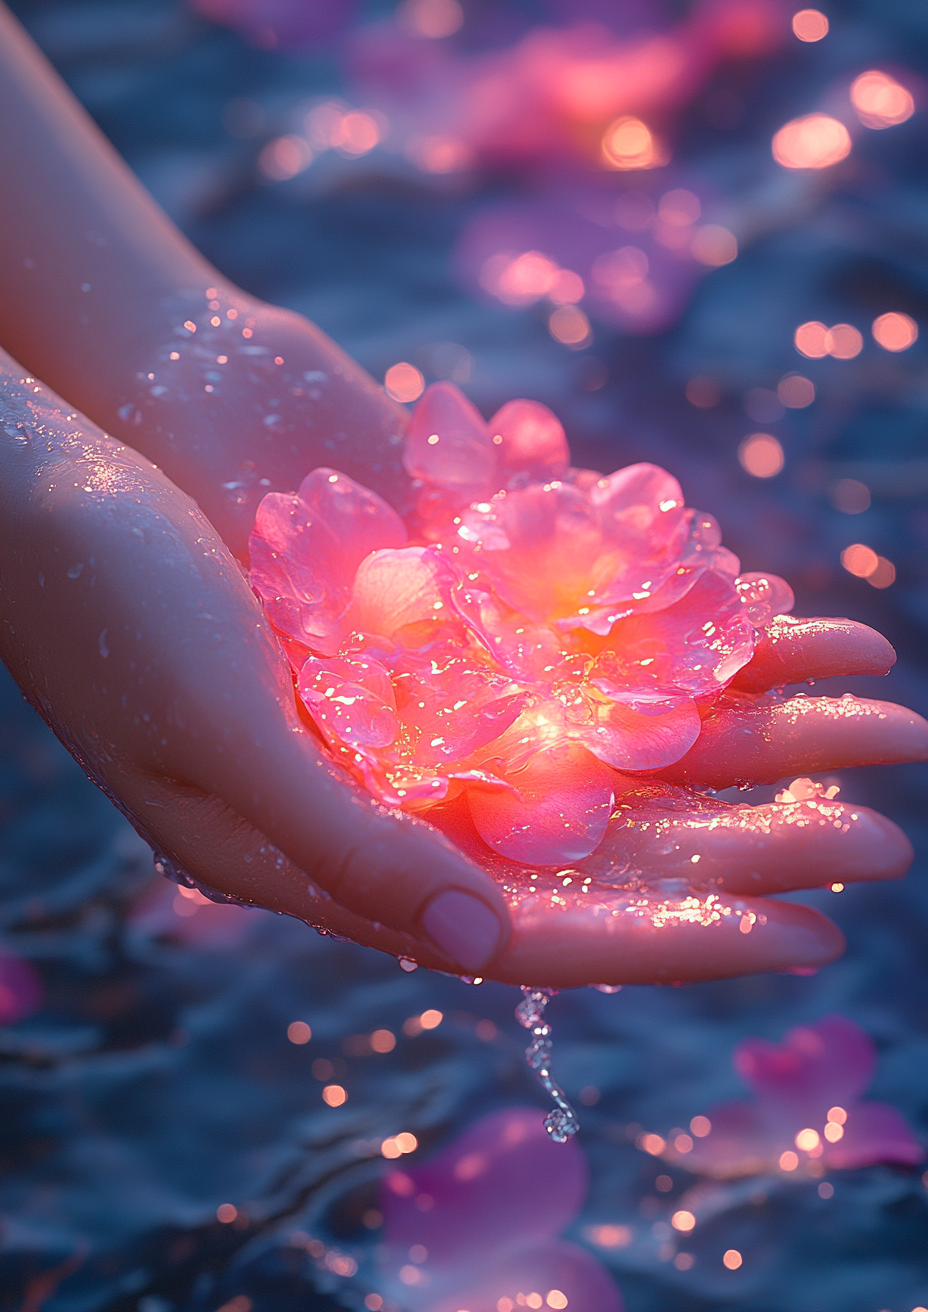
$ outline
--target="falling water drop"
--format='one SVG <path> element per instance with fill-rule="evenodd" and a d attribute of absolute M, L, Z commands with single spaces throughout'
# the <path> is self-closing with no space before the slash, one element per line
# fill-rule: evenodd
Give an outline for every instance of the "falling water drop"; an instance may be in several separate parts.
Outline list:
<path fill-rule="evenodd" d="M 531 1040 L 525 1054 L 528 1063 L 535 1073 L 538 1081 L 555 1103 L 554 1109 L 547 1114 L 544 1123 L 545 1129 L 555 1142 L 564 1143 L 579 1130 L 579 1122 L 575 1112 L 551 1074 L 551 1054 L 552 1050 L 551 1027 L 545 1019 L 545 1008 L 556 990 L 540 989 L 522 986 L 523 1000 L 515 1009 L 515 1015 L 520 1024 L 530 1032 Z"/>

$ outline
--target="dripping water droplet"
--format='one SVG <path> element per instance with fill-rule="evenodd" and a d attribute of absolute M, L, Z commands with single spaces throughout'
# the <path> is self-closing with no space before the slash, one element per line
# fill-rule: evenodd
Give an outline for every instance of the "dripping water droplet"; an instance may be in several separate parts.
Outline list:
<path fill-rule="evenodd" d="M 579 1130 L 579 1122 L 575 1112 L 551 1074 L 551 1055 L 552 1049 L 551 1028 L 545 1019 L 545 1008 L 556 991 L 522 986 L 523 1000 L 516 1006 L 515 1015 L 519 1023 L 531 1033 L 531 1041 L 525 1053 L 527 1063 L 533 1070 L 540 1085 L 549 1094 L 556 1107 L 545 1116 L 544 1126 L 551 1138 L 558 1143 L 564 1143 Z"/>

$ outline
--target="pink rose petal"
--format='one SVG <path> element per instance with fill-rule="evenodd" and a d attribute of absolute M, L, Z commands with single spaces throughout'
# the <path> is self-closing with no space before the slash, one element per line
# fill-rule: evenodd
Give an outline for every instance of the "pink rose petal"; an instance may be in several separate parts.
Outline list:
<path fill-rule="evenodd" d="M 432 548 L 407 547 L 397 550 L 388 549 L 375 552 L 365 558 L 358 567 L 354 582 L 349 620 L 354 629 L 391 638 L 406 625 L 442 618 L 447 592 L 447 571 Z"/>
<path fill-rule="evenodd" d="M 781 1046 L 762 1039 L 749 1039 L 737 1047 L 734 1058 L 735 1067 L 761 1101 L 782 1106 L 802 1107 L 802 1114 L 823 1122 L 829 1107 L 856 1101 L 871 1083 L 875 1071 L 876 1053 L 867 1033 L 843 1015 L 831 1015 L 810 1026 L 798 1027 L 789 1031 Z"/>
<path fill-rule="evenodd" d="M 753 655 L 756 638 L 754 630 L 745 617 L 736 592 L 727 579 L 710 570 L 698 575 L 683 599 L 661 611 L 632 615 L 619 621 L 610 633 L 590 676 L 595 685 L 612 696 L 625 701 L 624 688 L 633 696 L 636 689 L 673 690 L 699 696 L 720 692 Z"/>
<path fill-rule="evenodd" d="M 440 1295 L 427 1303 L 429 1312 L 498 1312 L 502 1299 L 508 1299 L 513 1308 L 528 1306 L 517 1302 L 520 1293 L 525 1299 L 534 1292 L 544 1300 L 543 1307 L 567 1307 L 570 1312 L 623 1312 L 624 1304 L 619 1291 L 606 1267 L 590 1252 L 563 1239 L 543 1244 L 531 1244 L 496 1259 L 487 1254 L 454 1277 L 436 1280 Z M 557 1295 L 563 1295 L 566 1302 L 562 1303 Z"/>
<path fill-rule="evenodd" d="M 389 672 L 373 660 L 338 658 L 322 660 L 310 656 L 302 667 L 298 680 L 298 692 L 323 734 L 334 745 L 344 744 L 356 748 L 385 747 L 392 744 L 399 729 Z"/>
<path fill-rule="evenodd" d="M 461 495 L 465 502 L 481 493 L 490 494 L 495 491 L 496 451 L 486 424 L 474 405 L 450 382 L 438 382 L 428 388 L 413 412 L 407 433 L 403 460 L 405 467 L 412 477 Z"/>
<path fill-rule="evenodd" d="M 347 605 L 355 572 L 362 559 L 377 548 L 401 546 L 406 540 L 406 531 L 397 513 L 379 497 L 346 476 L 322 467 L 306 476 L 297 495 L 269 494 L 260 503 L 250 541 L 251 581 L 276 629 L 322 654 L 335 654 L 342 635 L 341 618 Z"/>
<path fill-rule="evenodd" d="M 776 615 L 783 615 L 792 610 L 795 600 L 792 590 L 784 580 L 775 575 L 749 572 L 740 575 L 736 580 L 736 587 L 744 608 L 745 615 L 755 628 L 763 628 Z"/>
<path fill-rule="evenodd" d="M 843 1135 L 836 1143 L 825 1142 L 823 1160 L 826 1166 L 836 1169 L 853 1169 L 883 1163 L 915 1166 L 924 1160 L 925 1151 L 900 1112 L 889 1104 L 866 1100 L 849 1107 Z"/>
<path fill-rule="evenodd" d="M 570 732 L 600 760 L 617 769 L 633 771 L 655 770 L 678 761 L 696 741 L 700 730 L 700 719 L 695 703 L 685 699 L 677 705 L 663 701 L 650 705 L 643 699 L 629 706 L 619 701 L 594 703 L 594 717 L 589 727 Z"/>
<path fill-rule="evenodd" d="M 497 739 L 521 714 L 529 695 L 506 676 L 488 668 L 482 652 L 468 654 L 448 644 L 409 657 L 396 666 L 394 675 L 398 712 L 402 722 L 405 751 L 416 763 L 451 767 Z"/>
<path fill-rule="evenodd" d="M 412 1244 L 423 1244 L 435 1266 L 447 1268 L 479 1264 L 500 1248 L 554 1239 L 578 1215 L 588 1188 L 588 1169 L 584 1155 L 574 1140 L 555 1145 L 543 1127 L 543 1112 L 536 1108 L 509 1107 L 480 1118 L 432 1159 L 387 1173 L 381 1191 L 381 1209 L 385 1218 L 384 1239 L 391 1250 L 404 1255 Z M 418 1201 L 424 1196 L 432 1202 L 426 1211 Z"/>
<path fill-rule="evenodd" d="M 474 507 L 464 515 L 459 537 L 473 549 L 475 562 L 491 581 L 501 599 L 536 622 L 573 611 L 589 589 L 591 574 L 602 550 L 602 534 L 592 507 L 582 493 L 567 483 L 539 484 L 492 499 L 486 512 Z"/>
<path fill-rule="evenodd" d="M 516 795 L 490 791 L 472 786 L 468 791 L 468 800 L 474 823 L 482 838 L 499 853 L 526 864 L 553 865 L 586 857 L 599 843 L 605 831 L 614 802 L 613 772 L 579 744 L 566 744 L 536 754 L 525 769 L 507 778 L 518 791 Z"/>
<path fill-rule="evenodd" d="M 559 419 L 547 406 L 535 401 L 520 399 L 505 403 L 490 420 L 488 426 L 493 441 L 498 447 L 498 459 L 503 483 L 507 486 L 519 486 L 531 481 L 546 482 L 562 478 L 566 474 L 570 461 L 570 454 L 564 429 Z"/>

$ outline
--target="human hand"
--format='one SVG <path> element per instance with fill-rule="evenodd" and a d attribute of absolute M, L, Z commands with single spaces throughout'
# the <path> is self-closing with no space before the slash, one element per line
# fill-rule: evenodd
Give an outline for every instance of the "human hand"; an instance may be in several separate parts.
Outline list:
<path fill-rule="evenodd" d="M 234 898 L 298 916 L 320 927 L 431 967 L 549 985 L 708 977 L 819 963 L 840 951 L 841 936 L 823 917 L 805 907 L 765 902 L 758 895 L 798 885 L 900 874 L 909 861 L 908 843 L 894 826 L 862 808 L 830 808 L 848 827 L 802 827 L 798 805 L 758 808 L 749 827 L 731 821 L 738 812 L 668 784 L 630 780 L 626 804 L 651 823 L 663 806 L 675 829 L 700 846 L 700 882 L 719 890 L 740 915 L 710 926 L 672 916 L 661 927 L 645 916 L 593 914 L 588 894 L 550 904 L 551 871 L 538 871 L 538 895 L 499 887 L 512 875 L 491 858 L 451 849 L 430 825 L 379 809 L 326 760 L 297 712 L 286 666 L 237 565 L 197 508 L 139 455 L 108 440 L 11 366 L 3 395 L 0 539 L 4 658 L 25 691 L 82 763 L 156 848 L 202 883 Z M 640 871 L 652 901 L 666 902 L 679 886 L 686 844 L 669 851 L 660 825 L 641 825 L 634 845 L 623 847 L 622 804 L 609 850 Z M 888 664 L 887 645 L 870 631 L 824 624 L 789 672 L 804 679 L 822 671 L 821 647 L 828 644 L 828 671 L 849 659 L 874 673 Z M 925 750 L 925 724 L 905 711 L 884 714 L 864 754 L 910 759 Z M 853 763 L 863 751 L 855 719 L 847 719 L 826 768 Z M 602 906 L 625 895 L 617 887 L 596 896 Z M 724 824 L 706 824 L 714 805 Z M 452 894 L 447 912 L 437 902 L 443 892 Z M 738 927 L 755 915 L 750 936 Z"/>

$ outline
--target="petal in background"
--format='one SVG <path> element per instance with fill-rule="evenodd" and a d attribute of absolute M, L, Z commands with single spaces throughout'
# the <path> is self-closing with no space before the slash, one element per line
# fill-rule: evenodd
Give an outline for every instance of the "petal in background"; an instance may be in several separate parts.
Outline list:
<path fill-rule="evenodd" d="M 835 1013 L 813 1024 L 791 1029 L 780 1045 L 761 1038 L 745 1040 L 734 1049 L 734 1067 L 754 1092 L 754 1097 L 715 1105 L 703 1119 L 710 1127 L 700 1138 L 678 1137 L 663 1155 L 692 1171 L 722 1178 L 778 1170 L 802 1179 L 821 1174 L 823 1168 L 848 1169 L 884 1163 L 912 1166 L 924 1159 L 925 1151 L 897 1109 L 887 1104 L 860 1100 L 875 1075 L 877 1056 L 875 1046 L 865 1031 L 847 1017 Z"/>
<path fill-rule="evenodd" d="M 543 1127 L 543 1113 L 537 1108 L 515 1106 L 483 1116 L 431 1160 L 387 1173 L 381 1191 L 385 1243 L 392 1256 L 405 1255 L 412 1244 L 422 1244 L 428 1251 L 430 1264 L 445 1268 L 483 1264 L 502 1251 L 554 1239 L 577 1217 L 588 1188 L 588 1166 L 578 1143 L 554 1144 Z"/>
<path fill-rule="evenodd" d="M 0 1026 L 13 1024 L 36 1011 L 42 1003 L 44 992 L 40 976 L 30 962 L 8 951 L 3 951 L 0 955 Z"/>
<path fill-rule="evenodd" d="M 460 1283 L 453 1282 L 453 1291 L 428 1304 L 429 1312 L 495 1312 L 509 1308 L 514 1312 L 523 1308 L 566 1309 L 570 1312 L 623 1312 L 624 1304 L 620 1293 L 607 1269 L 591 1253 L 575 1244 L 560 1240 L 546 1243 L 534 1244 L 513 1252 L 497 1263 L 480 1261 L 474 1264 Z"/>

